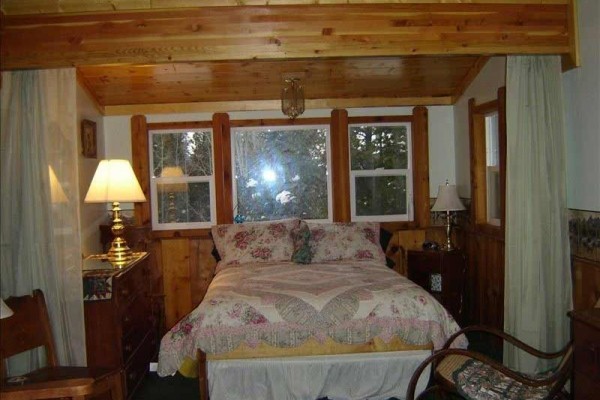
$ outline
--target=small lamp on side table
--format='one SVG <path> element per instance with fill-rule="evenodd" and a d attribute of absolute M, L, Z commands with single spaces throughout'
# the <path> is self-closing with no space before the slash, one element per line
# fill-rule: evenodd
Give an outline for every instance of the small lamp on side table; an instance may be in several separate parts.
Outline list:
<path fill-rule="evenodd" d="M 110 249 L 107 254 L 109 262 L 114 266 L 121 267 L 129 262 L 132 257 L 132 252 L 125 240 L 122 236 L 125 228 L 120 217 L 120 211 L 119 202 L 145 202 L 146 199 L 128 160 L 113 160 L 102 160 L 98 166 L 87 193 L 84 202 L 89 203 L 101 203 L 112 202 L 113 224 L 111 230 L 114 236 Z"/>
<path fill-rule="evenodd" d="M 449 251 L 454 250 L 451 240 L 451 230 L 452 224 L 450 212 L 465 210 L 465 208 L 458 195 L 456 185 L 449 185 L 447 181 L 445 185 L 440 185 L 438 191 L 438 195 L 435 203 L 431 210 L 439 212 L 441 211 L 446 213 L 446 244 L 442 246 L 442 250 Z"/>

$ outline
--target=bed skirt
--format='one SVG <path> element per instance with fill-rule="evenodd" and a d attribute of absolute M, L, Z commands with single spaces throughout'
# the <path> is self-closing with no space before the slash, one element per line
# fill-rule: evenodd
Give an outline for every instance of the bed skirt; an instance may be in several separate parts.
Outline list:
<path fill-rule="evenodd" d="M 392 398 L 404 399 L 408 385 L 414 371 L 422 361 L 431 354 L 431 350 L 416 350 L 381 353 L 269 358 L 233 360 L 218 360 L 208 361 L 208 377 L 210 398 L 217 400 L 248 400 L 285 399 L 314 400 L 326 397 L 332 400 L 370 399 L 375 400 Z M 420 393 L 426 387 L 429 375 L 428 370 L 422 374 L 418 384 L 416 393 Z"/>

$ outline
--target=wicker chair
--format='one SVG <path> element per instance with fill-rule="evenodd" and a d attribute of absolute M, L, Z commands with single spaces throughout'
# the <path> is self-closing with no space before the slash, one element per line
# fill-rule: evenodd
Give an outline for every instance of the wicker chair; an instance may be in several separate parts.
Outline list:
<path fill-rule="evenodd" d="M 463 329 L 451 336 L 441 350 L 436 352 L 422 362 L 413 375 L 409 384 L 406 400 L 414 400 L 416 384 L 422 372 L 431 364 L 433 373 L 432 385 L 419 395 L 418 398 L 435 391 L 444 397 L 445 393 L 451 393 L 467 399 L 564 399 L 568 398 L 563 391 L 563 387 L 571 375 L 572 367 L 572 342 L 568 343 L 563 349 L 554 353 L 545 353 L 531 347 L 511 336 L 501 331 L 483 326 L 472 326 Z M 514 371 L 494 360 L 480 353 L 461 349 L 451 349 L 450 346 L 457 337 L 468 332 L 486 332 L 502 339 L 539 358 L 550 359 L 562 358 L 557 368 L 544 374 L 530 375 Z"/>

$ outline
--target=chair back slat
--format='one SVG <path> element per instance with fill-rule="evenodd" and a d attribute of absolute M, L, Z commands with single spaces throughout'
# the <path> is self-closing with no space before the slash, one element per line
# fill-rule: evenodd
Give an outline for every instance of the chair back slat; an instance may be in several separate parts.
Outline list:
<path fill-rule="evenodd" d="M 0 320 L 0 362 L 4 364 L 6 358 L 41 346 L 46 349 L 47 360 L 48 366 L 56 366 L 57 362 L 49 317 L 43 293 L 38 289 L 33 292 L 33 295 L 29 295 L 18 297 L 11 297 L 5 300 L 5 303 L 13 310 L 14 314 L 10 317 Z"/>

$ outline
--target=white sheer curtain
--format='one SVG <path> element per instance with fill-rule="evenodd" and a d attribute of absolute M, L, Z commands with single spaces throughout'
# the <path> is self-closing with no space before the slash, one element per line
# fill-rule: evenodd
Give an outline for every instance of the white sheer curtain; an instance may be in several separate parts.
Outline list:
<path fill-rule="evenodd" d="M 77 179 L 77 163 L 76 78 L 74 69 L 56 70 L 3 72 L 1 94 L 1 265 L 1 298 L 31 294 L 32 290 L 39 288 L 44 292 L 51 320 L 59 362 L 64 365 L 85 365 L 85 335 L 83 315 L 80 239 L 78 217 L 79 197 Z M 13 375 L 22 373 L 45 363 L 40 352 L 33 352 L 9 361 L 9 373 Z"/>
<path fill-rule="evenodd" d="M 507 94 L 506 99 L 507 139 L 506 219 L 505 280 L 505 302 L 504 323 L 506 331 L 540 350 L 554 351 L 563 347 L 569 341 L 569 322 L 566 314 L 571 308 L 571 284 L 566 194 L 565 155 L 565 135 L 564 131 L 560 60 L 558 56 L 509 56 L 507 60 Z M 510 346 L 505 346 L 504 359 L 510 367 L 526 372 L 541 371 L 552 366 L 548 363 L 530 357 Z"/>

